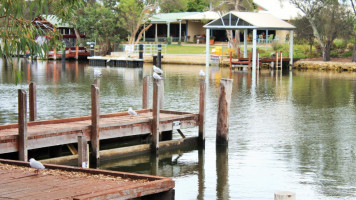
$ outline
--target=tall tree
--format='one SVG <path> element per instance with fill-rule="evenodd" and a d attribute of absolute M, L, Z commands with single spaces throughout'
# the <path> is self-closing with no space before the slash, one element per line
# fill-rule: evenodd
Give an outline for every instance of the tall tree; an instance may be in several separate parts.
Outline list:
<path fill-rule="evenodd" d="M 354 36 L 355 38 L 353 51 L 352 62 L 356 62 L 356 35 L 354 31 Z M 356 2 L 355 0 L 350 0 L 354 15 L 356 18 L 356 10 L 355 6 Z"/>
<path fill-rule="evenodd" d="M 77 17 L 77 22 L 79 30 L 86 33 L 87 38 L 98 43 L 104 45 L 104 55 L 112 51 L 114 43 L 120 40 L 120 32 L 121 30 L 117 23 L 118 18 L 113 10 L 109 6 L 105 6 L 99 3 L 95 3 L 93 4 L 87 4 L 80 13 Z"/>
<path fill-rule="evenodd" d="M 290 0 L 291 4 L 292 3 L 303 12 L 310 23 L 314 34 L 322 50 L 323 60 L 326 61 L 330 61 L 330 51 L 334 40 L 338 37 L 345 37 L 349 36 L 352 31 L 353 25 L 350 14 L 349 10 L 346 5 L 342 3 L 337 0 Z"/>
<path fill-rule="evenodd" d="M 129 44 L 134 44 L 136 36 L 141 27 L 144 25 L 155 12 L 158 6 L 158 3 L 153 3 L 153 4 L 148 1 L 142 2 L 144 1 L 134 0 L 121 0 L 118 6 L 120 18 L 119 22 L 121 26 L 129 32 L 130 36 L 129 40 Z"/>
<path fill-rule="evenodd" d="M 312 52 L 312 47 L 314 42 L 315 36 L 314 38 L 313 30 L 308 19 L 304 16 L 294 21 L 294 25 L 296 26 L 296 40 L 300 40 L 304 42 L 307 41 L 310 47 L 310 55 Z"/>
<path fill-rule="evenodd" d="M 36 36 L 43 35 L 43 31 L 39 29 L 37 25 L 32 23 L 32 20 L 39 15 L 44 14 L 56 14 L 58 18 L 67 21 L 82 2 L 81 0 L 34 0 L 30 1 L 22 0 L 0 0 L 0 56 L 7 59 L 14 55 L 18 55 L 30 49 L 31 55 L 41 55 L 49 49 L 49 45 L 58 45 L 58 33 L 52 31 L 45 33 L 50 42 L 41 44 L 36 42 Z"/>

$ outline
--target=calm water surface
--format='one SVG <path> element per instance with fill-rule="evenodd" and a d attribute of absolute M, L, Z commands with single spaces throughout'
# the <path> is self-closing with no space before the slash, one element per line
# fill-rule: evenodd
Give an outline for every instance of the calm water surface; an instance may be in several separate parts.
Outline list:
<path fill-rule="evenodd" d="M 297 192 L 297 199 L 356 199 L 356 111 L 355 107 L 356 81 L 356 73 L 343 72 L 305 71 L 298 71 L 278 73 L 263 69 L 254 80 L 249 72 L 238 71 L 230 73 L 229 69 L 220 69 L 216 67 L 206 68 L 207 97 L 206 146 L 204 150 L 187 150 L 161 154 L 159 160 L 144 156 L 130 159 L 105 162 L 102 167 L 106 169 L 125 171 L 172 177 L 176 183 L 176 199 L 246 199 L 256 200 L 273 199 L 274 191 L 285 190 Z M 1 62 L 0 73 L 0 124 L 17 123 L 17 89 L 22 88 L 27 90 L 29 81 L 37 82 L 38 116 L 39 120 L 90 115 L 90 85 L 93 80 L 93 68 L 84 63 L 67 62 L 64 67 L 60 62 L 41 62 L 29 63 L 24 60 L 15 61 L 15 67 L 23 71 L 23 81 L 18 86 L 14 84 L 14 71 Z M 108 113 L 126 111 L 129 106 L 135 109 L 141 109 L 142 87 L 142 77 L 152 73 L 151 65 L 145 65 L 143 69 L 96 67 L 104 73 L 101 82 L 101 113 Z M 165 109 L 198 112 L 199 94 L 199 71 L 206 67 L 177 65 L 163 65 L 165 83 Z M 219 91 L 219 82 L 220 78 L 233 78 L 233 86 L 230 119 L 229 143 L 228 147 L 215 145 L 217 102 Z M 197 129 L 183 130 L 187 136 L 197 136 Z M 174 131 L 174 137 L 179 138 L 178 134 Z"/>

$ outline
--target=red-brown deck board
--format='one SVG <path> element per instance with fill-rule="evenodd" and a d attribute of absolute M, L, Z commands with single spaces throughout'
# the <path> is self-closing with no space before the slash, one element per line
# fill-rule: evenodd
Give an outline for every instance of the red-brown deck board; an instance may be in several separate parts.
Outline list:
<path fill-rule="evenodd" d="M 154 194 L 170 190 L 174 188 L 174 182 L 171 178 L 120 172 L 116 172 L 104 170 L 92 169 L 86 169 L 74 167 L 70 167 L 55 165 L 45 165 L 48 170 L 41 170 L 37 176 L 34 169 L 30 168 L 28 163 L 19 161 L 12 161 L 0 159 L 0 167 L 1 173 L 0 186 L 0 198 L 5 199 L 43 199 L 47 200 L 54 199 L 92 199 L 96 198 L 105 199 L 129 199 L 141 196 Z"/>
<path fill-rule="evenodd" d="M 29 122 L 27 129 L 28 149 L 33 149 L 64 144 L 75 143 L 77 142 L 77 135 L 85 135 L 89 141 L 90 140 L 91 134 L 91 120 L 90 116 L 83 117 L 59 119 L 43 121 Z M 101 115 L 99 122 L 100 126 L 100 139 L 106 139 L 151 133 L 152 110 L 148 109 L 144 110 L 139 110 L 139 116 L 130 116 L 125 112 Z M 199 123 L 198 114 L 173 111 L 160 111 L 160 130 L 163 131 L 172 130 L 172 121 L 181 121 L 181 128 L 189 128 L 197 126 Z M 17 124 L 12 124 L 8 125 L 0 125 L 0 153 L 18 152 L 17 138 L 18 140 L 18 131 Z"/>

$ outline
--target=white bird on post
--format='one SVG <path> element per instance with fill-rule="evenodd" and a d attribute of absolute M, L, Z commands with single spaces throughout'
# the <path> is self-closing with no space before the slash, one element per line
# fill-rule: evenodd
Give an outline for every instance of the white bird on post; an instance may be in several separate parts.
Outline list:
<path fill-rule="evenodd" d="M 98 69 L 94 69 L 94 77 L 101 77 L 102 75 L 101 71 Z"/>
<path fill-rule="evenodd" d="M 164 72 L 162 70 L 154 65 L 153 66 L 153 71 L 157 73 L 157 74 L 161 74 Z"/>
<path fill-rule="evenodd" d="M 45 169 L 45 168 L 41 162 L 37 161 L 33 158 L 32 157 L 29 161 L 29 163 L 31 167 L 36 169 L 35 172 L 37 175 L 40 169 Z"/>
<path fill-rule="evenodd" d="M 155 79 L 159 79 L 157 80 L 162 79 L 161 76 L 160 76 L 155 72 L 153 72 L 153 78 Z"/>
<path fill-rule="evenodd" d="M 128 114 L 132 116 L 136 116 L 139 114 L 133 110 L 132 110 L 131 106 L 128 110 Z"/>
<path fill-rule="evenodd" d="M 201 69 L 199 75 L 203 77 L 204 75 L 205 77 L 205 72 Z"/>

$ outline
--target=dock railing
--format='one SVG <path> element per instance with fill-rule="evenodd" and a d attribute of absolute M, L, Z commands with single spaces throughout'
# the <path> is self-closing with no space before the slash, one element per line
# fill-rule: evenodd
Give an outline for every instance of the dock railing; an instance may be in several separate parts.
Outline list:
<path fill-rule="evenodd" d="M 143 46 L 143 54 L 146 55 L 157 55 L 158 49 L 157 51 L 158 44 L 142 44 Z M 139 45 L 141 44 L 135 44 L 133 50 L 134 51 L 129 53 L 138 54 L 139 52 Z M 161 44 L 162 50 L 161 49 L 161 54 L 164 55 L 166 54 L 167 45 L 165 44 Z M 126 46 L 125 49 L 127 49 Z"/>

